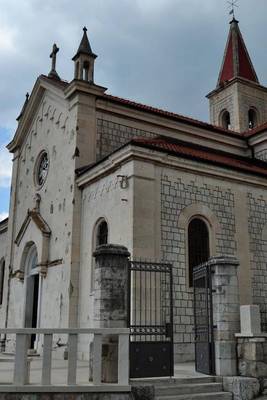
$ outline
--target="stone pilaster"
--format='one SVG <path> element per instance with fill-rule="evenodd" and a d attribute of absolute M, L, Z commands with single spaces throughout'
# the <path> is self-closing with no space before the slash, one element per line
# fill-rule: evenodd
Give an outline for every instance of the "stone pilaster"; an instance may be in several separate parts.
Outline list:
<path fill-rule="evenodd" d="M 94 253 L 95 261 L 95 285 L 94 308 L 94 315 L 95 327 L 104 328 L 108 328 L 127 327 L 127 299 L 128 277 L 128 259 L 130 255 L 126 247 L 118 245 L 107 244 L 98 247 Z M 110 336 L 103 339 L 102 356 L 102 381 L 112 383 L 117 381 L 118 346 L 117 337 Z"/>
<path fill-rule="evenodd" d="M 236 342 L 235 335 L 240 329 L 240 317 L 239 310 L 240 306 L 239 297 L 239 288 L 238 283 L 237 270 L 239 263 L 236 258 L 227 256 L 223 257 L 215 257 L 210 259 L 209 262 L 213 271 L 213 313 L 214 324 L 216 327 L 214 332 L 215 334 L 215 360 L 216 374 L 220 376 L 231 376 L 236 375 L 237 371 Z"/>

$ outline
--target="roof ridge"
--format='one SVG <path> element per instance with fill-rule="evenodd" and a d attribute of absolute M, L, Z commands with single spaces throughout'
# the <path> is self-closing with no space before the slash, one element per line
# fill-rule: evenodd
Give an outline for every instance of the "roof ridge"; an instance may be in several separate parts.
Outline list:
<path fill-rule="evenodd" d="M 215 129 L 220 132 L 236 136 L 242 138 L 242 134 L 236 131 L 224 129 L 224 128 L 213 124 L 180 114 L 176 113 L 163 109 L 162 109 L 142 103 L 109 94 L 104 94 L 103 97 L 108 98 L 112 100 L 117 101 L 126 105 L 129 105 L 141 108 L 145 110 L 157 113 L 167 117 L 179 118 L 184 122 L 190 122 L 194 124 L 200 125 L 204 128 L 211 128 Z"/>

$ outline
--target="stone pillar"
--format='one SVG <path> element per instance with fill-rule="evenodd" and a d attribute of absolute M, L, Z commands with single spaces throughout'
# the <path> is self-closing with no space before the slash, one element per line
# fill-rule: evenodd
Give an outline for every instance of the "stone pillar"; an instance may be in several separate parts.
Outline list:
<path fill-rule="evenodd" d="M 127 299 L 128 277 L 128 259 L 130 254 L 125 246 L 108 244 L 99 246 L 94 253 L 95 261 L 95 282 L 94 305 L 94 319 L 96 328 L 123 328 L 127 327 Z M 117 382 L 118 348 L 118 338 L 110 336 L 103 339 L 102 356 L 102 376 L 103 382 L 113 383 Z"/>
<path fill-rule="evenodd" d="M 216 375 L 221 376 L 233 376 L 237 374 L 237 365 L 236 342 L 235 334 L 240 331 L 240 315 L 239 311 L 240 307 L 239 296 L 239 287 L 238 283 L 237 270 L 239 263 L 236 258 L 228 256 L 222 257 L 214 257 L 209 260 L 213 273 L 212 279 L 213 285 L 213 320 L 215 328 L 214 332 L 215 348 L 215 363 Z"/>

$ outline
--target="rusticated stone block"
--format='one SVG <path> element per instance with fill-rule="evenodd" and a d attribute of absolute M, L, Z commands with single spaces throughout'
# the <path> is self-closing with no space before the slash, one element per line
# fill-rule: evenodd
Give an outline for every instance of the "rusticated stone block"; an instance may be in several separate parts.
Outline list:
<path fill-rule="evenodd" d="M 254 378 L 236 377 L 224 377 L 223 380 L 223 387 L 225 391 L 233 393 L 233 400 L 252 400 L 256 398 L 259 394 L 260 392 L 260 384 L 258 380 L 259 379 Z"/>

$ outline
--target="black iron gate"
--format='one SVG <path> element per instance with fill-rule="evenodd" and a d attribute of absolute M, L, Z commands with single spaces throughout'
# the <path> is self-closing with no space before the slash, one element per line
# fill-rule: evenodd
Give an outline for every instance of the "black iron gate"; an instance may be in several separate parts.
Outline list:
<path fill-rule="evenodd" d="M 173 376 L 173 310 L 172 287 L 172 267 L 170 264 L 160 263 L 130 261 L 129 266 L 129 282 L 128 321 L 130 329 L 130 378 L 148 377 Z"/>
<path fill-rule="evenodd" d="M 207 263 L 194 268 L 193 272 L 194 294 L 194 311 L 195 333 L 195 361 L 196 371 L 206 374 L 212 375 L 215 371 L 215 367 L 213 325 L 213 316 L 212 293 L 212 281 L 211 270 Z"/>

